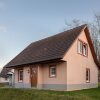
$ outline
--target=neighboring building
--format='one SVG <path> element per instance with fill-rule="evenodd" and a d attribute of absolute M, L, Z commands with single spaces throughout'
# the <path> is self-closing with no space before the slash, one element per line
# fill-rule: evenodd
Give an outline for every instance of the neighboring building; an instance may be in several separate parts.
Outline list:
<path fill-rule="evenodd" d="M 33 87 L 41 89 L 47 89 L 66 90 L 68 91 L 73 90 L 77 90 L 90 88 L 94 88 L 98 87 L 98 72 L 99 66 L 95 53 L 92 42 L 91 43 L 90 35 L 88 30 L 87 25 L 83 25 L 72 29 L 58 34 L 41 40 L 36 42 L 32 43 L 26 48 L 18 55 L 4 67 L 14 68 L 15 70 L 15 87 L 18 88 L 29 88 Z"/>
<path fill-rule="evenodd" d="M 1 72 L 0 75 L 0 83 L 2 83 L 12 86 L 14 85 L 14 69 L 8 68 L 6 68 L 4 67 Z"/>

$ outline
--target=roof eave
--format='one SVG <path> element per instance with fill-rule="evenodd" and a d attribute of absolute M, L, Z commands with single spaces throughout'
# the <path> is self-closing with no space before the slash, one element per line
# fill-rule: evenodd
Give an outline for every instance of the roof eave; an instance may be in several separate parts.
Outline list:
<path fill-rule="evenodd" d="M 61 59 L 63 58 L 56 58 L 58 59 L 54 59 L 42 61 L 35 62 L 27 63 L 16 65 L 6 66 L 8 67 L 4 66 L 7 68 L 17 68 L 15 67 L 19 68 L 17 67 L 23 67 L 28 65 L 39 64 L 44 64 L 57 62 L 63 62 L 65 61 Z"/>

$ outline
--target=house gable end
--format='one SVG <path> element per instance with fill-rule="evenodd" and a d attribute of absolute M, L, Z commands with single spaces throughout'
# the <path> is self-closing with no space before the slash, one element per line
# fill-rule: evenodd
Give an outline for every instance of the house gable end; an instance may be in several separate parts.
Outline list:
<path fill-rule="evenodd" d="M 100 66 L 97 60 L 96 56 L 93 45 L 91 40 L 89 31 L 87 27 L 88 26 L 84 27 L 84 28 L 77 37 L 72 44 L 66 53 L 64 54 L 63 59 L 64 60 L 68 61 L 67 60 L 68 56 L 67 56 L 69 52 L 73 52 L 72 49 L 72 48 L 76 41 L 76 45 L 74 46 L 76 46 L 75 51 L 74 53 L 78 54 L 80 56 L 78 53 L 77 48 L 78 50 L 77 45 L 78 40 L 80 40 L 87 44 L 88 46 L 88 53 L 89 51 L 91 56 L 93 60 L 93 61 L 98 67 L 99 69 L 100 67 Z M 85 57 L 81 55 L 83 58 Z M 86 57 L 89 59 L 91 58 Z M 83 36 L 80 35 L 84 34 L 83 35 Z M 84 40 L 85 38 L 85 42 Z M 83 37 L 83 38 L 82 39 L 82 37 Z M 73 55 L 74 55 L 74 54 L 73 53 Z M 89 55 L 88 54 L 88 56 L 89 56 Z M 73 58 L 74 58 L 74 57 L 73 56 Z"/>

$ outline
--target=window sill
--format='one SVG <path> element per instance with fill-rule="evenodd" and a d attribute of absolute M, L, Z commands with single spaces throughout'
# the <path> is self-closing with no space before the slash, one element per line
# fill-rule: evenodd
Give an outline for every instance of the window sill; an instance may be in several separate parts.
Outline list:
<path fill-rule="evenodd" d="M 90 81 L 86 81 L 86 83 L 90 83 Z"/>
<path fill-rule="evenodd" d="M 80 53 L 77 53 L 80 55 L 84 57 L 88 57 L 88 55 L 84 55 Z"/>
<path fill-rule="evenodd" d="M 18 81 L 18 83 L 23 83 L 23 81 Z"/>
<path fill-rule="evenodd" d="M 56 78 L 56 76 L 51 76 L 48 78 Z"/>
<path fill-rule="evenodd" d="M 83 55 L 85 57 L 89 57 L 87 55 Z"/>

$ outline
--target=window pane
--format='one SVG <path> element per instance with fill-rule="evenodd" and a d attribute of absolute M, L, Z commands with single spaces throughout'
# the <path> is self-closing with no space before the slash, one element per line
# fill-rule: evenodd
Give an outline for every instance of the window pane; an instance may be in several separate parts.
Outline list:
<path fill-rule="evenodd" d="M 78 41 L 78 53 L 82 54 L 82 42 L 80 41 Z"/>
<path fill-rule="evenodd" d="M 23 79 L 23 70 L 19 70 L 19 81 L 22 81 Z"/>
<path fill-rule="evenodd" d="M 20 71 L 20 80 L 23 80 L 23 71 Z"/>
<path fill-rule="evenodd" d="M 86 82 L 90 82 L 90 69 L 86 69 Z"/>
<path fill-rule="evenodd" d="M 87 56 L 85 55 L 87 55 L 87 45 L 85 43 L 83 46 L 83 55 Z"/>
<path fill-rule="evenodd" d="M 50 67 L 50 77 L 55 77 L 56 75 L 56 68 L 54 67 Z"/>
<path fill-rule="evenodd" d="M 88 70 L 86 70 L 86 80 L 88 80 Z"/>

